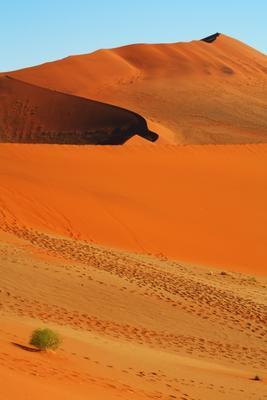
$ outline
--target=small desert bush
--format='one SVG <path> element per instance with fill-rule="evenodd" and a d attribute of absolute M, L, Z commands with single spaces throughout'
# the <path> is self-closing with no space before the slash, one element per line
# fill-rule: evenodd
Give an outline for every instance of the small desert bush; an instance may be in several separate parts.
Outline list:
<path fill-rule="evenodd" d="M 30 341 L 30 344 L 34 346 L 40 350 L 49 350 L 47 349 L 55 350 L 58 348 L 62 341 L 60 337 L 57 333 L 52 330 L 48 328 L 45 328 L 41 329 L 37 329 L 33 331 Z"/>

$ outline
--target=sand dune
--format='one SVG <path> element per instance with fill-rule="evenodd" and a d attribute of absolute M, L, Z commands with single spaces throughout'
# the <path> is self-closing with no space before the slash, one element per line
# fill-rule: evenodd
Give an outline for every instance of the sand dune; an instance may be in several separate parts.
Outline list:
<path fill-rule="evenodd" d="M 149 121 L 159 124 L 162 128 L 159 132 L 168 143 L 255 143 L 267 141 L 266 100 L 267 82 L 266 78 L 267 64 L 266 56 L 244 44 L 225 35 L 221 35 L 213 42 L 193 41 L 189 43 L 182 43 L 149 45 L 143 44 L 127 46 L 110 50 L 100 50 L 91 54 L 68 57 L 64 59 L 34 67 L 12 72 L 10 76 L 42 86 L 124 107 L 140 114 Z"/>
<path fill-rule="evenodd" d="M 36 145 L 17 145 L 1 144 L 0 149 L 1 166 L 0 175 L 0 203 L 3 227 L 5 219 L 13 224 L 89 240 L 99 243 L 145 253 L 162 253 L 166 256 L 189 262 L 254 273 L 264 273 L 266 266 L 266 233 L 267 173 L 266 169 L 267 155 L 266 145 L 235 145 L 183 146 L 161 145 L 105 147 Z"/>
<path fill-rule="evenodd" d="M 126 110 L 106 104 L 61 93 L 42 88 L 7 77 L 1 77 L 0 82 L 0 142 L 42 143 L 75 144 L 122 144 L 134 135 L 138 134 L 152 141 L 157 140 L 157 134 L 149 131 L 145 120 L 141 116 Z"/>
<path fill-rule="evenodd" d="M 0 333 L 1 347 L 0 356 L 1 394 L 8 400 L 25 400 L 32 397 L 72 400 L 83 400 L 90 396 L 97 400 L 116 399 L 169 399 L 210 400 L 214 399 L 253 400 L 264 399 L 266 370 L 266 310 L 265 305 L 266 278 L 258 278 L 235 273 L 224 275 L 206 268 L 201 269 L 158 258 L 114 250 L 75 239 L 46 234 L 35 230 L 17 226 L 13 233 L 0 233 L 0 251 L 1 281 L 0 296 L 1 326 Z M 57 330 L 64 337 L 63 347 L 55 354 L 42 354 L 26 351 L 17 345 L 27 345 L 30 334 L 35 327 L 45 325 Z M 257 374 L 264 378 L 264 382 L 255 382 L 250 379 Z"/>
<path fill-rule="evenodd" d="M 267 190 L 266 97 L 266 56 L 223 34 L 213 40 L 160 45 L 134 45 L 77 56 L 14 72 L 0 78 L 0 141 L 28 143 L 0 143 L 0 369 L 0 400 L 56 399 L 61 400 L 160 400 L 262 400 L 266 398 L 267 361 L 266 346 L 266 263 Z M 65 341 L 56 353 L 33 352 L 27 347 L 32 329 L 45 325 L 58 331 Z M 130 138 L 124 146 L 78 146 L 87 143 L 123 143 Z M 143 140 L 156 138 L 152 131 L 161 133 L 155 145 Z M 255 374 L 263 379 L 254 381 Z"/>

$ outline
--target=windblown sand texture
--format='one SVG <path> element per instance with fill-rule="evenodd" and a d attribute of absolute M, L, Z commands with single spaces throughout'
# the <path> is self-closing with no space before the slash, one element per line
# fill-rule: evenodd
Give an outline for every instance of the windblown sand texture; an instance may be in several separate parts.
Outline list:
<path fill-rule="evenodd" d="M 59 144 L 35 144 L 34 130 L 23 108 L 15 108 L 8 120 L 26 118 L 25 138 L 32 132 L 32 143 L 0 143 L 0 400 L 88 400 L 144 400 L 149 399 L 176 400 L 267 400 L 267 280 L 266 276 L 267 254 L 267 212 L 266 56 L 233 39 L 221 34 L 213 43 L 198 41 L 168 45 L 135 45 L 78 56 L 7 74 L 13 78 L 1 77 L 0 102 L 10 105 L 19 96 L 45 111 L 34 113 L 49 127 L 50 123 L 60 131 L 72 121 L 76 128 L 80 124 L 81 132 L 89 125 L 79 107 L 87 107 L 91 100 L 102 102 L 105 110 L 112 104 L 124 108 L 122 117 L 128 123 L 134 112 L 161 136 L 153 145 L 136 136 L 122 146 L 103 146 Z M 56 353 L 35 352 L 28 344 L 32 329 L 47 326 L 60 332 L 64 343 Z M 54 95 L 71 109 L 75 103 L 81 119 L 51 119 Z M 6 111 L 0 110 L 0 126 L 5 121 Z M 15 134 L 14 124 L 4 132 Z M 262 380 L 252 380 L 257 374 Z"/>

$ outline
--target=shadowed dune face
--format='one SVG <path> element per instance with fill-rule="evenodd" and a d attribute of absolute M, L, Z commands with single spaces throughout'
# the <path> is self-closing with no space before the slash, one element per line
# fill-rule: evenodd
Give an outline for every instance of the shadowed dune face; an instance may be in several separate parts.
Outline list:
<path fill-rule="evenodd" d="M 12 76 L 41 86 L 123 107 L 138 113 L 144 117 L 151 127 L 156 126 L 161 139 L 169 143 L 195 144 L 212 143 L 218 144 L 235 143 L 266 143 L 267 139 L 266 99 L 267 83 L 266 75 L 267 67 L 267 56 L 240 42 L 220 33 L 215 40 L 209 43 L 200 40 L 184 43 L 149 45 L 143 44 L 127 46 L 110 50 L 101 50 L 91 54 L 68 57 L 64 59 L 34 67 L 12 72 Z"/>
<path fill-rule="evenodd" d="M 7 77 L 1 77 L 0 82 L 0 142 L 35 143 L 80 144 L 122 144 L 134 135 L 138 134 L 150 141 L 155 141 L 158 135 L 148 130 L 145 119 L 138 115 L 126 110 L 106 104 L 61 93 L 42 88 Z"/>
<path fill-rule="evenodd" d="M 206 43 L 210 43 L 214 42 L 219 36 L 221 34 L 217 32 L 217 33 L 210 35 L 200 40 L 206 42 Z"/>

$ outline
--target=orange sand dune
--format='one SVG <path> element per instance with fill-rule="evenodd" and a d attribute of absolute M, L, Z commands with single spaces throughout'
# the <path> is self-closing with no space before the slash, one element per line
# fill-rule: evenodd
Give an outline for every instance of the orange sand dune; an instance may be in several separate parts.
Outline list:
<path fill-rule="evenodd" d="M 165 141 L 172 143 L 255 143 L 267 141 L 266 99 L 267 85 L 266 73 L 267 69 L 267 60 L 266 56 L 244 44 L 225 35 L 221 35 L 213 42 L 193 41 L 189 43 L 183 43 L 148 45 L 144 44 L 132 45 L 110 50 L 100 50 L 91 54 L 75 56 L 10 73 L 11 76 L 42 86 L 124 107 L 140 114 L 152 123 L 160 128 L 159 132 Z"/>
<path fill-rule="evenodd" d="M 0 149 L 1 168 L 0 173 L 0 214 L 2 228 L 7 223 L 15 229 L 24 226 L 35 229 L 93 241 L 99 243 L 146 253 L 162 253 L 166 256 L 189 262 L 218 266 L 229 269 L 261 274 L 266 273 L 267 254 L 266 249 L 267 238 L 266 234 L 267 218 L 266 210 L 267 198 L 267 145 L 230 145 L 186 146 L 158 145 L 115 147 L 107 147 L 1 144 Z"/>
<path fill-rule="evenodd" d="M 266 353 L 266 278 L 231 272 L 223 275 L 219 271 L 190 266 L 160 258 L 121 251 L 117 251 L 90 243 L 53 234 L 48 234 L 11 223 L 7 232 L 0 231 L 0 262 L 1 274 L 0 297 L 0 368 L 1 400 L 28 400 L 33 398 L 60 400 L 86 400 L 90 398 L 97 400 L 168 400 L 172 399 L 185 400 L 254 400 L 265 399 L 267 374 Z M 56 353 L 42 353 L 27 351 L 28 341 L 33 328 L 47 326 L 59 332 L 64 342 Z M 251 380 L 257 374 L 262 378 L 261 382 Z"/>
<path fill-rule="evenodd" d="M 137 133 L 152 141 L 157 140 L 157 134 L 149 131 L 145 120 L 139 115 L 121 108 L 79 97 L 53 91 L 7 77 L 1 77 L 0 82 L 0 142 L 44 143 L 93 144 L 121 144 Z"/>
<path fill-rule="evenodd" d="M 40 131 L 53 142 L 69 144 L 34 144 L 0 143 L 0 399 L 11 400 L 19 399 L 96 400 L 258 400 L 266 397 L 266 326 L 267 164 L 266 79 L 266 56 L 235 40 L 221 34 L 213 43 L 200 41 L 161 45 L 135 45 L 78 56 L 11 73 L 12 78 L 0 77 L 0 140 L 9 141 L 41 142 Z M 32 329 L 48 325 L 62 336 L 64 342 L 56 353 L 31 352 L 27 346 Z M 72 146 L 68 143 L 85 143 L 84 135 L 103 129 L 105 140 L 118 133 L 117 126 L 122 130 L 115 142 L 120 143 L 139 132 L 126 146 Z M 156 144 L 147 144 L 141 136 L 152 139 L 144 118 L 149 122 L 149 128 L 162 135 Z M 76 141 L 65 140 L 67 131 Z M 263 379 L 254 381 L 255 374 Z"/>

